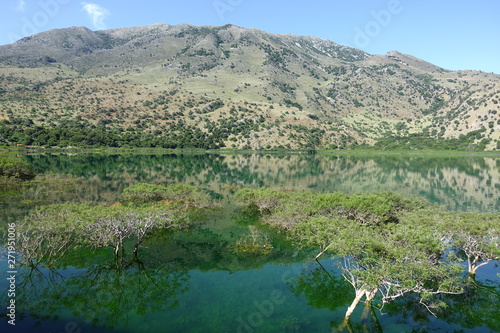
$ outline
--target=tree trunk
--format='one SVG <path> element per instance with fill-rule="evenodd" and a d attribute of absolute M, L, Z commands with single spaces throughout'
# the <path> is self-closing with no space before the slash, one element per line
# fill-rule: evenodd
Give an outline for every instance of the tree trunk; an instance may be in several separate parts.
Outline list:
<path fill-rule="evenodd" d="M 366 291 L 365 293 L 366 299 L 365 304 L 370 304 L 372 302 L 376 295 L 379 289 L 377 286 L 370 291 Z"/>
<path fill-rule="evenodd" d="M 479 264 L 478 263 L 480 259 L 480 257 L 476 256 L 472 257 L 474 258 L 471 262 L 471 257 L 468 256 L 468 267 L 469 277 L 473 279 L 475 279 L 477 269 L 488 264 L 492 261 L 492 259 L 488 259 L 483 262 Z"/>
<path fill-rule="evenodd" d="M 139 246 L 142 242 L 143 241 L 138 239 L 134 246 L 133 255 L 134 258 L 137 259 L 138 250 Z"/>
<path fill-rule="evenodd" d="M 361 321 L 363 328 L 363 332 L 378 332 L 382 333 L 383 331 L 376 315 L 372 306 L 372 303 L 379 289 L 377 286 L 370 291 L 365 291 L 366 299 L 364 303 L 364 307 L 361 319 Z M 371 319 L 372 323 L 370 321 L 369 315 L 371 315 Z"/>
<path fill-rule="evenodd" d="M 315 261 L 319 262 L 318 260 L 321 255 L 325 253 L 332 244 L 329 245 L 324 248 L 326 249 L 324 249 L 317 255 L 316 256 L 314 259 Z"/>
<path fill-rule="evenodd" d="M 120 246 L 119 248 L 119 243 L 116 243 L 114 247 L 114 252 L 115 262 L 117 269 L 120 267 L 119 256 L 119 252 Z"/>
<path fill-rule="evenodd" d="M 345 332 L 345 329 L 347 329 L 347 332 L 350 333 L 355 333 L 355 332 L 349 319 L 350 318 L 347 318 L 343 320 L 343 321 L 337 329 L 336 332 Z"/>
<path fill-rule="evenodd" d="M 469 278 L 473 280 L 475 280 L 477 267 L 475 266 L 473 266 L 469 268 Z"/>
<path fill-rule="evenodd" d="M 114 252 L 115 258 L 118 258 L 119 256 L 119 251 L 120 247 L 118 242 L 117 244 L 115 244 L 114 248 Z"/>
<path fill-rule="evenodd" d="M 476 269 L 475 265 L 478 259 L 477 257 L 467 256 L 468 269 L 469 275 L 472 278 L 474 278 L 476 273 Z"/>
<path fill-rule="evenodd" d="M 345 315 L 345 319 L 349 319 L 358 304 L 365 295 L 367 291 L 365 290 L 358 290 L 357 289 L 355 298 L 351 304 L 348 308 Z"/>
<path fill-rule="evenodd" d="M 363 331 L 368 332 L 368 317 L 370 313 L 371 306 L 369 305 L 370 301 L 366 300 L 365 303 L 361 317 L 361 323 L 362 323 L 365 330 Z M 368 302 L 368 306 L 367 304 Z"/>
<path fill-rule="evenodd" d="M 376 313 L 375 312 L 373 307 L 370 307 L 370 312 L 372 316 L 372 318 L 374 325 L 372 331 L 383 333 L 383 330 L 382 325 L 381 325 Z"/>

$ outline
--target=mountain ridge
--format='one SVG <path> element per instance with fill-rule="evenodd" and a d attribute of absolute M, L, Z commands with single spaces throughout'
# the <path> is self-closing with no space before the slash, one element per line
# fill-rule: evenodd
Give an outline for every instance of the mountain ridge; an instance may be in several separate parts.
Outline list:
<path fill-rule="evenodd" d="M 258 149 L 271 148 L 342 148 L 363 144 L 372 145 L 385 136 L 402 137 L 420 132 L 437 139 L 462 138 L 472 132 L 480 130 L 469 143 L 473 148 L 480 143 L 487 149 L 496 149 L 500 136 L 500 76 L 476 71 L 451 71 L 394 50 L 384 55 L 375 55 L 312 36 L 300 36 L 289 34 L 271 34 L 261 30 L 230 25 L 218 26 L 171 25 L 159 23 L 147 26 L 93 31 L 85 27 L 73 27 L 48 31 L 24 38 L 13 44 L 0 46 L 0 76 L 4 79 L 0 86 L 0 118 L 28 117 L 37 125 L 77 119 L 82 119 L 94 125 L 102 124 L 111 131 L 124 130 L 166 134 L 180 130 L 172 128 L 179 120 L 204 135 L 217 129 L 223 132 L 217 146 Z M 255 124 L 242 134 L 227 128 L 245 121 Z"/>

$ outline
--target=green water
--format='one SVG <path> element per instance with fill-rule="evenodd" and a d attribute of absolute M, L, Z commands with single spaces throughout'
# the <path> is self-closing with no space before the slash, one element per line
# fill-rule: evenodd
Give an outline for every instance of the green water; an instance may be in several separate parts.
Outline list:
<path fill-rule="evenodd" d="M 353 297 L 352 287 L 344 282 L 331 259 L 321 261 L 327 273 L 311 260 L 317 252 L 314 248 L 298 250 L 271 229 L 260 229 L 273 243 L 273 251 L 267 255 L 236 255 L 230 246 L 249 233 L 249 226 L 258 224 L 256 217 L 239 212 L 227 197 L 240 186 L 260 186 L 321 191 L 355 192 L 389 190 L 422 197 L 453 210 L 498 212 L 500 207 L 500 157 L 413 155 L 224 155 L 220 154 L 118 155 L 79 154 L 74 156 L 58 155 L 37 155 L 24 157 L 40 172 L 55 180 L 62 174 L 78 177 L 78 181 L 47 181 L 30 186 L 3 188 L 0 196 L 1 222 L 5 228 L 9 217 L 13 221 L 25 215 L 32 206 L 57 202 L 90 200 L 104 205 L 119 201 L 119 194 L 124 188 L 139 182 L 162 183 L 188 183 L 201 186 L 224 202 L 224 208 L 206 217 L 198 227 L 188 231 L 159 233 L 142 245 L 139 255 L 140 261 L 116 268 L 111 250 L 104 249 L 95 252 L 75 251 L 65 256 L 58 266 L 37 271 L 19 267 L 16 279 L 17 320 L 15 328 L 1 320 L 1 332 L 282 332 L 336 332 Z M 442 298 L 450 307 L 435 318 L 408 296 L 380 310 L 358 308 L 353 316 L 351 330 L 355 332 L 500 332 L 500 283 L 498 262 L 478 269 L 477 286 L 470 286 L 467 294 Z M 7 290 L 7 262 L 1 260 L 1 290 Z M 4 291 L 2 301 L 2 313 L 6 312 Z"/>

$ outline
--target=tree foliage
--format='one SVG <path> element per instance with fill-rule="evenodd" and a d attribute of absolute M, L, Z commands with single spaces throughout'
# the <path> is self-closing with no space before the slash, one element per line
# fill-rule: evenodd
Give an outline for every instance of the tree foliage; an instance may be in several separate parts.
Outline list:
<path fill-rule="evenodd" d="M 486 129 L 484 128 L 460 135 L 458 138 L 451 138 L 447 139 L 440 137 L 434 137 L 427 132 L 417 133 L 411 133 L 405 136 L 401 135 L 394 135 L 390 133 L 377 140 L 373 148 L 379 150 L 395 150 L 399 149 L 412 150 L 444 150 L 467 151 L 483 151 L 489 142 L 483 140 L 477 141 L 483 137 L 482 133 L 486 133 Z"/>
<path fill-rule="evenodd" d="M 282 191 L 271 189 L 242 189 L 234 195 L 238 203 L 260 210 L 263 221 L 282 230 L 301 246 L 317 246 L 320 251 L 316 259 L 327 251 L 333 255 L 343 273 L 343 277 L 354 288 L 355 298 L 346 313 L 346 318 L 350 317 L 356 306 L 363 298 L 370 304 L 378 294 L 383 305 L 410 293 L 419 295 L 419 302 L 433 314 L 444 305 L 435 295 L 446 293 L 457 294 L 463 291 L 463 268 L 449 250 L 451 246 L 465 252 L 469 262 L 469 268 L 481 262 L 485 263 L 498 258 L 498 216 L 490 214 L 444 212 L 419 199 L 409 198 L 390 192 L 357 194 L 349 195 L 341 193 L 315 193 L 311 191 Z"/>
<path fill-rule="evenodd" d="M 170 149 L 196 148 L 207 149 L 213 149 L 224 147 L 223 140 L 227 139 L 229 134 L 221 128 L 208 133 L 195 126 L 188 125 L 183 121 L 172 123 L 164 130 L 157 132 L 143 129 L 139 126 L 131 127 L 127 131 L 117 127 L 109 127 L 102 123 L 97 125 L 81 119 L 69 120 L 59 124 L 35 124 L 27 118 L 16 118 L 0 122 L 0 139 L 13 144 L 54 147 L 53 146 L 64 147 L 68 146 L 87 147 L 140 147 L 149 148 L 158 147 Z"/>
<path fill-rule="evenodd" d="M 427 211 L 408 213 L 403 217 L 406 223 L 413 225 L 426 225 L 431 227 L 435 233 L 440 235 L 441 240 L 448 246 L 451 246 L 458 256 L 464 255 L 466 259 L 468 272 L 472 278 L 476 275 L 477 269 L 490 263 L 494 260 L 500 260 L 500 214 L 465 212 L 448 212 L 436 210 Z"/>
<path fill-rule="evenodd" d="M 19 273 L 18 280 L 19 285 L 16 295 L 18 310 L 27 316 L 34 318 L 38 325 L 42 322 L 62 320 L 60 314 L 66 311 L 79 318 L 79 329 L 74 331 L 109 331 L 113 329 L 120 329 L 132 316 L 143 316 L 177 306 L 179 303 L 178 296 L 188 291 L 189 274 L 171 266 L 146 264 L 136 259 L 126 266 L 117 267 L 113 262 L 103 262 L 93 265 L 84 271 L 78 271 L 73 274 L 65 275 L 54 269 L 49 270 L 45 269 L 28 268 Z M 7 293 L 3 293 L 2 301 L 7 300 Z"/>
<path fill-rule="evenodd" d="M 36 175 L 32 166 L 28 163 L 19 158 L 14 157 L 4 154 L 0 154 L 0 179 L 2 178 L 22 180 L 28 180 L 33 179 Z"/>
<path fill-rule="evenodd" d="M 140 183 L 131 186 L 123 190 L 122 195 L 123 200 L 127 202 L 142 203 L 160 201 L 164 203 L 181 205 L 185 208 L 206 208 L 214 205 L 212 198 L 205 192 L 196 186 L 185 184 L 173 184 L 166 186 L 156 184 Z"/>
<path fill-rule="evenodd" d="M 27 263 L 33 265 L 43 262 L 49 264 L 56 261 L 69 250 L 79 246 L 94 248 L 112 247 L 116 258 L 124 257 L 125 253 L 124 241 L 128 239 L 135 240 L 133 254 L 136 258 L 139 246 L 153 230 L 180 229 L 188 227 L 192 222 L 189 216 L 189 211 L 216 206 L 216 203 L 199 189 L 189 185 L 172 185 L 167 188 L 161 187 L 164 200 L 160 202 L 153 202 L 158 198 L 151 195 L 151 189 L 156 185 L 144 184 L 139 184 L 124 190 L 124 196 L 130 200 L 135 199 L 140 199 L 139 204 L 135 202 L 128 205 L 117 204 L 109 207 L 86 202 L 80 203 L 65 203 L 36 207 L 18 226 L 18 236 L 20 248 Z"/>

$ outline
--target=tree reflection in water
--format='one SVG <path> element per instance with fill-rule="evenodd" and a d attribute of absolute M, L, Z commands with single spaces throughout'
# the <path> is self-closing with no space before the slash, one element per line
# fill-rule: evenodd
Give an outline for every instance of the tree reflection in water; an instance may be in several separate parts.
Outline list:
<path fill-rule="evenodd" d="M 342 276 L 339 271 L 330 271 L 326 270 L 322 263 L 318 261 L 316 266 L 309 266 L 312 268 L 307 269 L 296 278 L 288 282 L 292 292 L 298 297 L 302 296 L 306 298 L 308 303 L 318 309 L 328 309 L 334 312 L 340 309 L 339 315 L 334 317 L 330 324 L 334 332 L 383 332 L 374 307 L 369 305 L 364 307 L 361 317 L 361 322 L 345 321 L 342 313 L 351 302 L 354 296 L 354 293 L 351 286 Z M 330 262 L 330 259 L 324 262 Z"/>
<path fill-rule="evenodd" d="M 84 270 L 65 269 L 60 272 L 56 269 L 39 268 L 26 268 L 18 277 L 19 284 L 17 288 L 16 302 L 19 306 L 17 310 L 35 319 L 37 325 L 50 321 L 58 320 L 65 317 L 86 325 L 104 328 L 115 328 L 126 327 L 128 322 L 139 316 L 142 317 L 148 314 L 177 306 L 177 296 L 184 293 L 188 290 L 189 275 L 185 272 L 178 270 L 173 267 L 145 267 L 143 263 L 138 260 L 134 260 L 123 266 L 117 267 L 114 261 L 103 264 L 94 265 Z"/>
<path fill-rule="evenodd" d="M 387 305 L 379 312 L 379 304 L 366 305 L 362 310 L 361 319 L 344 322 L 343 313 L 354 297 L 354 293 L 351 286 L 344 280 L 339 271 L 333 270 L 326 270 L 320 262 L 315 266 L 310 266 L 295 278 L 289 280 L 288 284 L 292 292 L 298 297 L 305 297 L 309 305 L 319 309 L 328 309 L 332 311 L 332 320 L 330 324 L 333 332 L 384 332 L 390 330 L 394 331 L 417 332 L 429 330 L 440 331 L 446 327 L 451 331 L 457 331 L 460 327 L 471 329 L 475 332 L 500 332 L 500 283 L 489 280 L 478 282 L 471 279 L 464 294 L 458 295 L 440 295 L 441 300 L 448 305 L 437 314 L 437 318 L 432 316 L 424 306 L 419 306 L 417 296 L 410 294 Z M 326 267 L 329 260 L 322 262 Z M 400 318 L 399 322 L 394 320 Z M 415 327 L 420 328 L 415 331 Z"/>
<path fill-rule="evenodd" d="M 463 329 L 471 329 L 471 332 L 500 332 L 500 318 L 498 315 L 500 312 L 500 284 L 491 284 L 488 282 L 477 283 L 472 281 L 467 287 L 465 293 L 460 295 L 442 295 L 441 299 L 447 306 L 437 313 L 437 317 L 431 316 L 425 308 L 421 306 L 416 306 L 416 299 L 410 295 L 404 298 L 399 299 L 392 303 L 384 307 L 384 313 L 390 316 L 401 316 L 404 322 L 413 323 L 412 326 L 424 328 L 430 331 L 463 332 Z"/>

